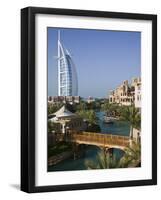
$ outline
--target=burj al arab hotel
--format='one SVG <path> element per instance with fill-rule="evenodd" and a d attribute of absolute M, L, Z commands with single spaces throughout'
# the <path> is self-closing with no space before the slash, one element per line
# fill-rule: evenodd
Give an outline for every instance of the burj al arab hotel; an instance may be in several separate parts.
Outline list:
<path fill-rule="evenodd" d="M 78 85 L 77 74 L 75 66 L 72 58 L 68 50 L 65 48 L 64 47 L 60 40 L 60 31 L 58 31 L 58 95 L 61 96 L 77 96 L 78 94 Z"/>

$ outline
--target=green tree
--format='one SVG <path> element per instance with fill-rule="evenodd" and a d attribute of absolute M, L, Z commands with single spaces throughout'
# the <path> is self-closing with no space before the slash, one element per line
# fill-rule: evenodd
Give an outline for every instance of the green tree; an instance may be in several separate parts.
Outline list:
<path fill-rule="evenodd" d="M 120 166 L 119 160 L 115 158 L 117 157 L 113 156 L 110 156 L 110 154 L 102 150 L 102 151 L 98 153 L 97 157 L 95 162 L 94 162 L 90 160 L 86 160 L 85 162 L 85 166 L 86 164 L 87 169 L 104 169 L 119 168 Z"/>
<path fill-rule="evenodd" d="M 120 106 L 117 104 L 111 104 L 107 101 L 103 104 L 102 105 L 101 109 L 106 112 L 108 116 L 119 117 L 121 113 L 122 107 L 124 106 Z"/>
<path fill-rule="evenodd" d="M 110 106 L 109 102 L 107 101 L 105 101 L 101 106 L 101 110 L 105 111 L 106 112 L 107 112 Z"/>
<path fill-rule="evenodd" d="M 91 160 L 87 160 L 86 159 L 85 164 L 88 169 L 103 169 L 120 168 L 137 167 L 141 165 L 141 148 L 140 144 L 133 142 L 132 146 L 131 147 L 127 147 L 125 150 L 124 156 L 120 159 L 115 159 L 117 158 L 113 155 L 114 156 L 110 156 L 110 154 L 104 151 L 99 152 L 97 155 L 96 160 L 95 162 Z"/>
<path fill-rule="evenodd" d="M 87 110 L 87 106 L 86 101 L 85 103 L 82 99 L 78 105 L 76 105 L 76 111 L 78 111 Z"/>
<path fill-rule="evenodd" d="M 53 129 L 52 126 L 52 122 L 50 121 L 48 121 L 48 133 L 51 133 Z"/>
<path fill-rule="evenodd" d="M 98 123 L 98 119 L 94 110 L 79 110 L 81 111 L 77 111 L 77 114 L 86 121 L 87 125 L 86 131 L 93 132 L 99 132 L 101 131 L 100 127 Z"/>
<path fill-rule="evenodd" d="M 97 120 L 98 120 L 96 116 L 96 114 L 94 110 L 79 110 L 81 111 L 77 111 L 77 114 L 84 119 L 87 120 L 88 123 L 91 124 L 97 124 Z"/>
<path fill-rule="evenodd" d="M 59 110 L 63 105 L 63 103 L 49 104 L 48 102 L 48 115 L 52 114 Z"/>
<path fill-rule="evenodd" d="M 48 133 L 52 133 L 52 131 L 59 132 L 60 130 L 60 125 L 57 123 L 51 122 L 53 121 L 48 120 Z"/>
<path fill-rule="evenodd" d="M 139 109 L 134 107 L 134 105 L 130 106 L 124 107 L 124 109 L 122 109 L 121 114 L 121 119 L 125 121 L 128 121 L 130 123 L 131 127 L 130 130 L 131 128 L 130 134 L 130 138 L 133 139 L 133 128 L 135 128 L 140 129 L 141 123 L 141 117 Z"/>
<path fill-rule="evenodd" d="M 131 147 L 129 147 L 125 149 L 125 153 L 123 157 L 121 158 L 120 163 L 120 167 L 133 167 L 140 166 L 141 164 L 141 147 L 140 143 L 137 143 L 133 142 Z"/>

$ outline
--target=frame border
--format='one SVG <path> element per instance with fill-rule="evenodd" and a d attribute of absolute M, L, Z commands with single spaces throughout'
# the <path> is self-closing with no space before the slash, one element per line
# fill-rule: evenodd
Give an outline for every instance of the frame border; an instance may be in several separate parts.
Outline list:
<path fill-rule="evenodd" d="M 99 11 L 66 9 L 54 8 L 29 7 L 21 9 L 21 190 L 29 193 L 58 191 L 75 190 L 92 189 L 105 188 L 134 186 L 157 185 L 157 15 L 147 14 L 139 14 Z M 130 181 L 108 182 L 93 183 L 75 184 L 61 185 L 39 186 L 35 186 L 35 119 L 35 18 L 36 14 L 50 14 L 59 15 L 82 16 L 98 17 L 111 18 L 130 19 L 141 20 L 152 20 L 152 179 L 144 180 Z"/>

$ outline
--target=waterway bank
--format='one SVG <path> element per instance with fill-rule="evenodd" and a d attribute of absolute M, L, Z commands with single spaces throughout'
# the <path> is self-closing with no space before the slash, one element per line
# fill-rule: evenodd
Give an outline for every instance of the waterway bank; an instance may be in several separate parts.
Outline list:
<path fill-rule="evenodd" d="M 65 152 L 64 152 L 54 156 L 49 157 L 48 160 L 48 165 L 49 167 L 57 164 L 67 159 L 68 159 L 73 156 L 73 152 L 71 151 L 67 152 L 69 151 Z"/>
<path fill-rule="evenodd" d="M 100 148 L 95 146 L 89 146 L 91 145 L 88 146 L 87 145 L 83 155 L 75 160 L 71 157 L 58 163 L 58 164 L 52 166 L 48 166 L 48 170 L 49 172 L 56 171 L 65 171 L 82 170 L 87 170 L 86 161 L 89 160 L 93 162 L 97 162 L 97 157 L 98 153 L 102 150 Z M 123 152 L 117 149 L 114 149 L 113 153 L 117 159 L 121 158 L 123 156 Z"/>

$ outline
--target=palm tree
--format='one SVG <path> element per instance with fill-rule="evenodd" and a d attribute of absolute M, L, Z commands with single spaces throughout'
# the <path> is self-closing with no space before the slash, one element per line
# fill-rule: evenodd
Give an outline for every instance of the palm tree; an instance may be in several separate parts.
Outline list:
<path fill-rule="evenodd" d="M 125 150 L 124 156 L 120 159 L 116 159 L 116 157 L 114 156 L 110 156 L 110 154 L 104 151 L 102 151 L 97 155 L 96 162 L 90 160 L 86 160 L 85 163 L 87 169 L 105 169 L 120 168 L 137 167 L 141 165 L 141 145 L 137 143 L 133 142 L 132 146 L 131 147 L 127 147 Z"/>
<path fill-rule="evenodd" d="M 97 124 L 97 119 L 98 121 L 96 114 L 94 110 L 81 110 L 77 112 L 78 115 L 84 119 L 86 119 L 87 120 L 89 124 Z"/>
<path fill-rule="evenodd" d="M 133 167 L 140 166 L 141 162 L 141 145 L 137 143 L 133 142 L 131 147 L 129 147 L 125 149 L 125 153 L 123 157 L 121 158 L 120 162 L 120 166 L 123 167 Z"/>
<path fill-rule="evenodd" d="M 79 111 L 81 111 L 84 110 L 82 111 L 87 110 L 87 106 L 86 102 L 81 100 L 79 104 L 76 106 L 76 110 Z"/>
<path fill-rule="evenodd" d="M 130 130 L 131 128 L 130 133 L 130 138 L 133 139 L 133 128 L 135 128 L 140 129 L 141 119 L 141 117 L 139 109 L 134 107 L 134 105 L 130 106 L 129 106 L 123 109 L 122 110 L 121 115 L 121 119 L 125 121 L 128 121 L 130 123 L 131 127 Z"/>
<path fill-rule="evenodd" d="M 110 154 L 104 151 L 102 151 L 97 154 L 96 162 L 90 161 L 92 160 L 86 160 L 85 163 L 86 167 L 87 165 L 87 169 L 106 169 L 115 168 L 119 168 L 120 166 L 119 160 L 117 160 L 115 156 L 112 156 L 111 158 Z"/>
<path fill-rule="evenodd" d="M 110 104 L 109 102 L 105 102 L 102 106 L 102 108 L 101 106 L 102 110 L 106 112 L 106 114 L 114 117 L 119 117 L 123 106 L 121 107 L 117 104 Z"/>

